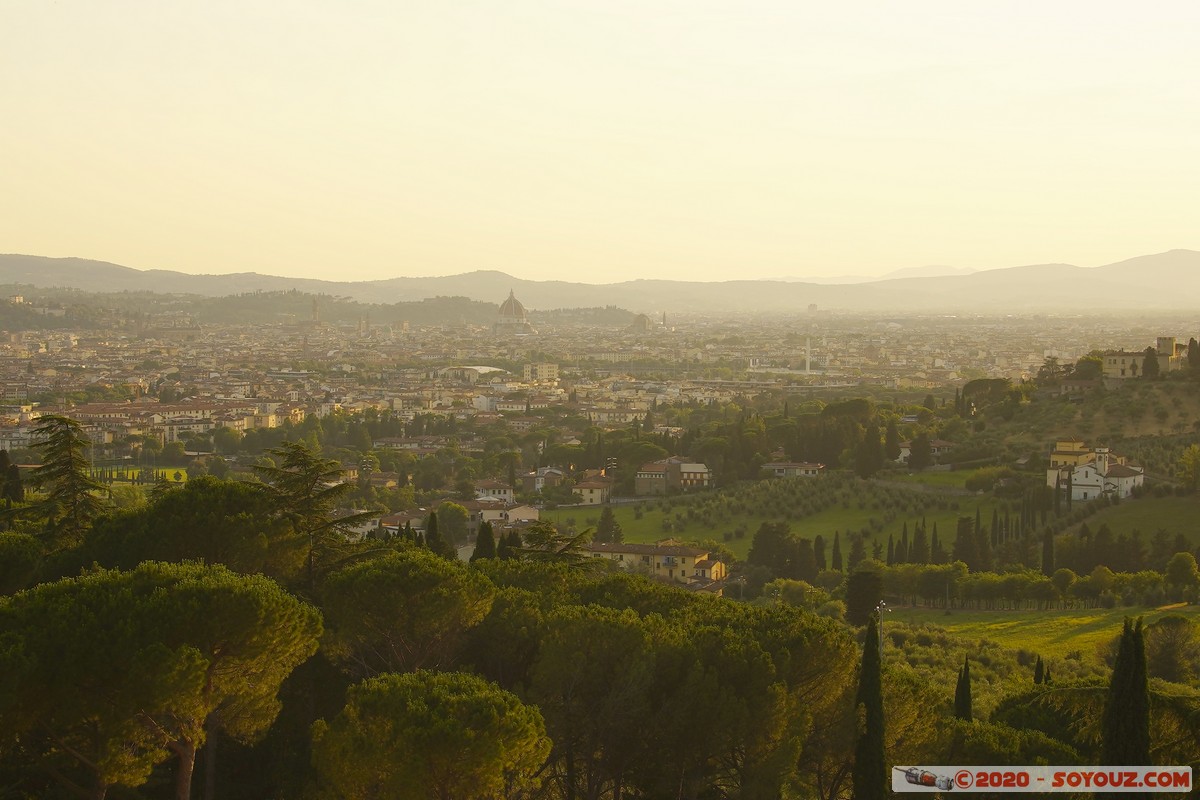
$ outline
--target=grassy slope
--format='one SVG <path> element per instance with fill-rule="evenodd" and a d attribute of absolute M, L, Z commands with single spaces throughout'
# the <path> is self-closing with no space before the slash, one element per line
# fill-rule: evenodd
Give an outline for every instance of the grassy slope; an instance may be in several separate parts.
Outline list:
<path fill-rule="evenodd" d="M 1184 497 L 1145 498 L 1126 501 L 1115 507 L 1110 507 L 1096 513 L 1086 520 L 1089 529 L 1095 532 L 1102 524 L 1107 524 L 1115 536 L 1137 530 L 1141 532 L 1143 543 L 1147 543 L 1157 530 L 1161 528 L 1172 534 L 1181 533 L 1194 543 L 1200 538 L 1200 496 L 1193 495 Z M 1069 531 L 1076 531 L 1079 526 L 1074 526 Z"/>
<path fill-rule="evenodd" d="M 1137 438 L 1175 436 L 1196 431 L 1200 420 L 1200 392 L 1195 382 L 1183 380 L 1145 382 L 1131 381 L 1117 389 L 1089 393 L 1082 403 L 1072 403 L 1048 392 L 1021 408 L 1007 422 L 987 414 L 987 431 L 1019 453 L 1033 450 L 1044 453 L 1056 438 L 1077 436 L 1092 444 L 1110 444 L 1120 450 L 1122 442 Z"/>
<path fill-rule="evenodd" d="M 1123 620 L 1126 616 L 1142 616 L 1147 624 L 1167 613 L 1184 615 L 1200 622 L 1200 606 L 1157 609 L 1129 608 L 1046 611 L 952 611 L 948 616 L 943 610 L 919 608 L 898 608 L 888 615 L 889 620 L 914 624 L 926 623 L 946 628 L 955 635 L 967 638 L 991 640 L 1006 648 L 1031 650 L 1046 657 L 1065 658 L 1072 652 L 1078 652 L 1083 659 L 1095 659 L 1097 648 L 1120 633 Z"/>
<path fill-rule="evenodd" d="M 646 509 L 641 520 L 636 519 L 633 506 L 615 506 L 614 514 L 622 529 L 626 542 L 651 543 L 669 537 L 693 540 L 714 539 L 727 545 L 740 560 L 746 557 L 755 531 L 763 521 L 773 521 L 778 518 L 750 515 L 742 518 L 738 523 L 748 531 L 744 537 L 724 542 L 723 533 L 736 527 L 731 523 L 715 528 L 706 528 L 698 521 L 690 522 L 683 531 L 663 532 L 662 521 L 665 513 L 661 508 Z M 844 540 L 846 530 L 860 530 L 873 518 L 882 518 L 882 513 L 869 507 L 862 509 L 853 506 L 849 509 L 834 508 L 791 522 L 792 530 L 805 537 L 823 536 L 827 543 L 827 558 L 831 553 L 833 534 L 838 531 L 843 533 L 843 556 L 849 553 L 849 543 Z M 959 514 L 973 516 L 978 505 L 984 524 L 990 524 L 992 511 L 999 503 L 990 497 L 949 497 L 950 508 L 929 511 L 925 516 L 930 531 L 936 521 L 940 538 L 949 549 Z M 558 523 L 573 518 L 577 526 L 594 526 L 601 512 L 593 508 L 568 508 L 543 512 L 543 517 Z M 886 547 L 888 535 L 893 533 L 898 540 L 906 521 L 911 535 L 919 517 L 901 516 L 875 536 Z"/>

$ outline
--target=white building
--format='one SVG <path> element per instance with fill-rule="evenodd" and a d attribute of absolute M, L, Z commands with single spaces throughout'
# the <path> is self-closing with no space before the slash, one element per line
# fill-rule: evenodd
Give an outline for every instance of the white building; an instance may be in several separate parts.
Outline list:
<path fill-rule="evenodd" d="M 1047 485 L 1064 492 L 1069 488 L 1072 501 L 1087 501 L 1096 499 L 1102 495 L 1111 497 L 1128 498 L 1135 488 L 1144 485 L 1144 469 L 1133 464 L 1119 463 L 1106 448 L 1096 448 L 1093 459 L 1077 465 L 1047 470 Z"/>

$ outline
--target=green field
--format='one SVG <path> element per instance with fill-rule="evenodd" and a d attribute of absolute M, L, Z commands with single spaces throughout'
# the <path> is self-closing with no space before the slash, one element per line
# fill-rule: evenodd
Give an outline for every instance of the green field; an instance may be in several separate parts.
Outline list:
<path fill-rule="evenodd" d="M 913 473 L 902 472 L 881 474 L 880 479 L 888 481 L 926 486 L 937 488 L 945 488 L 965 490 L 965 481 L 976 471 L 972 470 L 962 470 L 958 471 L 928 471 Z"/>
<path fill-rule="evenodd" d="M 1194 543 L 1200 540 L 1200 496 L 1194 495 L 1185 497 L 1144 498 L 1124 501 L 1120 505 L 1104 509 L 1091 516 L 1085 521 L 1091 531 L 1095 531 L 1103 524 L 1107 524 L 1115 536 L 1137 530 L 1142 534 L 1143 542 L 1147 542 L 1160 528 L 1173 535 L 1181 533 Z"/>
<path fill-rule="evenodd" d="M 183 467 L 159 467 L 158 470 L 164 473 L 168 481 L 173 482 L 186 482 L 187 478 L 187 470 Z M 141 473 L 141 469 L 137 467 L 129 467 L 117 472 L 115 479 L 115 483 L 131 483 L 137 480 Z M 103 480 L 98 472 L 93 475 L 98 480 Z M 146 472 L 153 472 L 149 468 Z M 179 478 L 175 477 L 178 472 Z"/>
<path fill-rule="evenodd" d="M 1083 659 L 1095 659 L 1098 648 L 1119 634 L 1125 617 L 1143 617 L 1147 624 L 1168 613 L 1183 615 L 1200 622 L 1200 606 L 1192 605 L 1159 609 L 1131 608 L 1036 611 L 985 611 L 955 610 L 947 614 L 941 609 L 911 608 L 897 608 L 887 614 L 887 621 L 936 625 L 946 629 L 955 635 L 970 639 L 988 639 L 1008 649 L 1033 651 L 1046 657 L 1065 658 L 1076 652 Z"/>
<path fill-rule="evenodd" d="M 715 528 L 706 527 L 699 521 L 686 521 L 686 508 L 679 506 L 669 513 L 673 522 L 677 513 L 682 513 L 684 520 L 683 530 L 666 531 L 663 526 L 664 512 L 662 508 L 643 506 L 643 518 L 637 519 L 633 505 L 613 506 L 615 518 L 621 526 L 625 541 L 636 543 L 653 543 L 666 538 L 693 540 L 713 539 L 728 546 L 737 558 L 744 559 L 748 553 L 754 533 L 763 521 L 776 521 L 780 518 L 750 514 Z M 849 544 L 845 539 L 846 530 L 856 531 L 868 526 L 872 519 L 883 519 L 883 512 L 868 506 L 861 509 L 855 504 L 850 508 L 832 508 L 800 519 L 790 520 L 791 530 L 808 539 L 820 535 L 825 538 L 829 555 L 835 531 L 843 534 L 843 555 L 848 554 Z M 952 543 L 957 520 L 960 515 L 974 516 L 977 506 L 985 525 L 990 523 L 993 508 L 1004 509 L 1003 504 L 991 497 L 948 497 L 949 508 L 931 510 L 924 515 L 930 530 L 937 523 L 939 536 L 947 551 Z M 572 519 L 578 528 L 595 527 L 600 514 L 599 507 L 574 507 L 544 511 L 542 517 L 558 524 Z M 889 534 L 894 534 L 898 540 L 907 521 L 911 535 L 921 515 L 900 515 L 868 541 L 880 541 L 885 547 Z M 745 528 L 745 536 L 725 541 L 724 535 L 737 527 Z"/>

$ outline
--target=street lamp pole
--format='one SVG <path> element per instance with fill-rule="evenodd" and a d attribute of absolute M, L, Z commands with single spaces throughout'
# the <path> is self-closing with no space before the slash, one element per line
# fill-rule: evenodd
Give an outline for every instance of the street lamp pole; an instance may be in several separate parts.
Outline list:
<path fill-rule="evenodd" d="M 881 600 L 875 608 L 877 618 L 879 645 L 880 653 L 882 654 L 884 638 L 883 637 L 883 613 L 891 610 L 884 601 Z"/>

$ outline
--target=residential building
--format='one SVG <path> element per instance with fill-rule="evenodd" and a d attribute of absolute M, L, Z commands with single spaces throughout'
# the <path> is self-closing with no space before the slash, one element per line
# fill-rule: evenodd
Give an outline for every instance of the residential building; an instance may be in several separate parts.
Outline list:
<path fill-rule="evenodd" d="M 475 486 L 477 497 L 482 498 L 494 498 L 509 503 L 513 502 L 514 498 L 514 492 L 513 487 L 506 483 L 498 480 L 490 479 L 476 481 Z"/>
<path fill-rule="evenodd" d="M 935 461 L 937 461 L 954 447 L 954 443 L 949 441 L 938 439 L 934 439 L 930 441 L 931 454 Z M 907 464 L 911 454 L 911 441 L 905 441 L 900 443 L 900 457 L 896 460 L 900 463 Z"/>
<path fill-rule="evenodd" d="M 671 492 L 683 492 L 707 488 L 711 485 L 711 473 L 708 467 L 702 463 L 688 462 L 678 458 L 670 458 L 642 465 L 638 470 L 635 477 L 635 493 L 639 495 L 664 495 Z"/>
<path fill-rule="evenodd" d="M 557 363 L 532 363 L 524 365 L 524 381 L 530 382 L 557 381 L 559 376 L 559 369 Z"/>
<path fill-rule="evenodd" d="M 824 473 L 825 465 L 820 463 L 798 462 L 771 462 L 762 465 L 762 470 L 777 478 L 790 477 L 815 477 Z"/>
<path fill-rule="evenodd" d="M 624 569 L 638 570 L 665 581 L 683 584 L 698 590 L 720 592 L 722 583 L 727 575 L 727 565 L 713 556 L 709 550 L 677 544 L 674 540 L 665 540 L 657 544 L 611 543 L 590 543 L 587 548 L 594 558 L 605 559 L 615 562 Z"/>
<path fill-rule="evenodd" d="M 577 483 L 572 489 L 579 499 L 580 504 L 587 505 L 600 505 L 607 502 L 611 494 L 612 484 L 610 480 L 588 480 Z"/>
<path fill-rule="evenodd" d="M 1087 459 L 1076 463 L 1064 462 L 1060 467 L 1052 467 L 1047 470 L 1047 486 L 1058 491 L 1068 492 L 1072 501 L 1088 501 L 1104 496 L 1119 498 L 1129 497 L 1136 488 L 1144 484 L 1144 468 L 1127 462 L 1125 458 L 1111 453 L 1108 448 L 1099 447 L 1089 452 Z"/>

